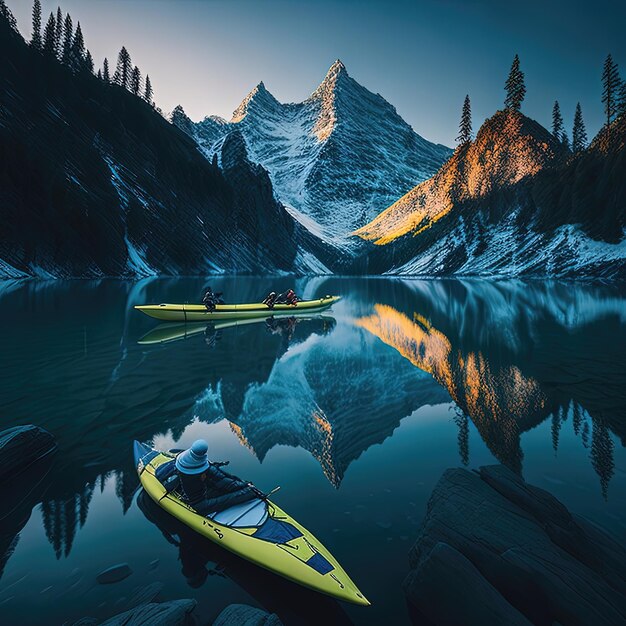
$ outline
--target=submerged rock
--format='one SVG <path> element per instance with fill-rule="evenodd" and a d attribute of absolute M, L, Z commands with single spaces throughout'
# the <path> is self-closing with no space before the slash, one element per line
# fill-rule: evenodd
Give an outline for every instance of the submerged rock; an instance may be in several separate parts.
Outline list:
<path fill-rule="evenodd" d="M 217 617 L 212 626 L 282 626 L 282 623 L 276 614 L 271 614 L 261 609 L 242 604 L 231 604 L 224 609 Z"/>
<path fill-rule="evenodd" d="M 584 624 L 609 625 L 626 622 L 626 549 L 604 531 L 586 520 L 570 513 L 566 507 L 548 492 L 528 484 L 514 472 L 502 466 L 481 467 L 478 473 L 460 469 L 448 469 L 433 490 L 418 540 L 410 551 L 411 570 L 404 583 L 404 589 L 416 619 L 438 624 L 479 623 L 484 626 L 491 624 L 551 624 L 557 622 L 563 626 Z"/>
<path fill-rule="evenodd" d="M 144 586 L 138 587 L 128 601 L 128 606 L 131 608 L 144 604 L 154 602 L 164 588 L 164 584 L 158 581 Z"/>
<path fill-rule="evenodd" d="M 191 614 L 196 605 L 196 601 L 191 599 L 182 599 L 168 602 L 144 604 L 125 612 L 115 616 L 104 622 L 101 626 L 182 626 L 194 623 Z"/>
<path fill-rule="evenodd" d="M 56 450 L 57 446 L 54 436 L 45 429 L 32 425 L 23 425 L 0 431 L 0 455 L 3 461 L 0 465 L 0 481 L 4 480 L 13 475 L 18 471 L 22 471 L 40 459 Z"/>
<path fill-rule="evenodd" d="M 51 465 L 45 457 L 56 450 L 57 445 L 51 434 L 37 426 L 27 425 L 0 431 L 0 456 L 3 462 L 0 466 L 0 483 L 4 478 L 10 486 L 9 496 L 0 509 L 0 578 L 9 559 L 14 552 L 19 541 L 20 533 L 30 518 L 33 509 L 40 501 L 48 485 L 47 478 Z"/>
<path fill-rule="evenodd" d="M 122 563 L 110 567 L 99 573 L 96 578 L 97 582 L 101 584 L 112 584 L 123 580 L 132 574 L 132 570 L 127 563 Z"/>

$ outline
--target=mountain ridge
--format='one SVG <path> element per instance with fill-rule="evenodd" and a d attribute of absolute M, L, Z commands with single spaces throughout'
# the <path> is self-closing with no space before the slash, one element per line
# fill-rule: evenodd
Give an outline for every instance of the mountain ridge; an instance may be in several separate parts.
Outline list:
<path fill-rule="evenodd" d="M 626 183 L 619 173 L 626 171 L 623 143 L 626 136 L 626 120 L 623 116 L 612 123 L 611 144 L 602 151 L 602 131 L 586 151 L 573 155 L 541 125 L 516 111 L 498 111 L 482 125 L 474 141 L 459 146 L 452 157 L 434 177 L 417 186 L 364 227 L 354 232 L 356 236 L 369 243 L 357 264 L 360 271 L 421 275 L 514 276 L 625 278 L 626 274 L 626 213 Z"/>
<path fill-rule="evenodd" d="M 33 277 L 52 278 L 119 276 L 129 278 L 157 274 L 204 274 L 214 272 L 253 272 L 322 271 L 324 267 L 310 250 L 309 244 L 322 254 L 323 250 L 275 199 L 268 175 L 261 167 L 250 162 L 245 151 L 230 149 L 229 168 L 223 169 L 205 159 L 189 137 L 170 124 L 146 102 L 114 84 L 108 84 L 85 71 L 76 73 L 32 48 L 0 18 L 0 54 L 12 62 L 0 66 L 0 213 L 3 221 L 0 242 L 0 274 L 12 278 Z"/>
<path fill-rule="evenodd" d="M 317 225 L 312 227 L 328 241 L 349 248 L 346 236 L 358 225 L 372 217 L 416 183 L 431 176 L 451 154 L 451 150 L 442 145 L 430 143 L 415 132 L 383 97 L 368 90 L 352 78 L 341 60 L 333 63 L 322 81 L 309 97 L 298 103 L 280 103 L 267 89 L 262 81 L 250 91 L 235 110 L 229 123 L 223 124 L 210 117 L 196 123 L 188 131 L 209 159 L 220 136 L 236 128 L 244 135 L 252 160 L 261 164 L 268 170 L 278 197 L 307 228 L 312 220 Z"/>

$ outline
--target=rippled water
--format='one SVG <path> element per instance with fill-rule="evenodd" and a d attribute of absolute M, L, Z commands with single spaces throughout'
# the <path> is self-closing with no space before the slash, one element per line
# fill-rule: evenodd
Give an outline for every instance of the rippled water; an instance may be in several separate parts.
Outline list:
<path fill-rule="evenodd" d="M 233 601 L 256 605 L 279 614 L 285 624 L 312 623 L 402 624 L 410 621 L 400 584 L 408 571 L 407 552 L 416 535 L 432 489 L 445 468 L 502 462 L 563 500 L 569 508 L 605 526 L 626 542 L 626 294 L 621 286 L 524 282 L 366 280 L 330 278 L 296 281 L 296 289 L 306 297 L 338 293 L 345 298 L 325 315 L 271 328 L 264 322 L 218 328 L 164 327 L 131 309 L 138 302 L 196 301 L 205 283 L 197 279 L 42 283 L 0 283 L 1 346 L 0 429 L 23 423 L 42 425 L 55 435 L 61 447 L 47 474 L 39 468 L 8 489 L 8 510 L 18 507 L 0 523 L 0 610 L 7 623 L 69 623 L 87 615 L 102 619 L 129 608 L 139 588 L 160 581 L 162 599 L 195 598 L 204 624 Z M 209 440 L 214 460 L 231 460 L 230 470 L 268 490 L 281 485 L 275 501 L 318 536 L 334 554 L 374 605 L 369 608 L 345 606 L 288 583 L 227 553 L 194 535 L 138 494 L 131 449 L 132 439 L 153 440 L 160 448 L 183 447 L 199 436 Z M 256 300 L 270 288 L 288 288 L 288 279 L 222 278 L 211 283 L 231 301 Z M 98 585 L 94 577 L 102 570 L 119 562 L 128 562 L 134 573 L 116 585 Z"/>

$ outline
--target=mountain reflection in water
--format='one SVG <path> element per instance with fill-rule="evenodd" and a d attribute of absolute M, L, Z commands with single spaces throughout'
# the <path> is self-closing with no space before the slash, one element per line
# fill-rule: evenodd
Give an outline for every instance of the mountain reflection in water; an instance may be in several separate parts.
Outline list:
<path fill-rule="evenodd" d="M 568 350 L 551 352 L 541 349 L 541 325 L 536 325 L 534 342 L 540 341 L 529 359 L 522 349 L 509 355 L 499 349 L 494 355 L 472 350 L 457 333 L 449 338 L 418 312 L 414 312 L 411 318 L 388 305 L 375 304 L 373 314 L 358 319 L 357 324 L 394 348 L 415 366 L 432 375 L 448 392 L 458 408 L 457 421 L 459 428 L 459 452 L 464 465 L 469 463 L 466 420 L 470 418 L 496 459 L 519 473 L 522 469 L 521 434 L 547 419 L 551 420 L 552 443 L 556 454 L 558 449 L 560 428 L 570 417 L 574 431 L 586 448 L 590 447 L 590 458 L 605 496 L 614 468 L 613 443 L 609 435 L 611 426 L 624 445 L 626 438 L 626 423 L 618 419 L 626 406 L 623 386 L 615 389 L 616 395 L 602 393 L 600 389 L 607 381 L 624 376 L 624 355 L 609 346 L 624 346 L 624 333 L 620 324 L 621 333 L 604 341 L 589 341 L 582 327 L 574 325 L 561 330 Z M 508 328 L 489 328 L 490 342 L 499 330 L 508 333 Z M 545 340 L 553 344 L 555 328 L 549 324 L 544 327 L 553 335 Z M 589 395 L 589 376 L 593 376 L 597 386 Z M 548 311 L 537 311 L 542 322 Z M 593 372 L 588 372 L 589 362 L 593 362 Z M 585 383 L 583 389 L 578 389 L 580 380 Z M 595 329 L 590 325 L 586 332 L 592 333 Z"/>
<path fill-rule="evenodd" d="M 120 281 L 3 283 L 0 287 L 3 353 L 0 383 L 0 429 L 31 422 L 50 430 L 60 443 L 56 461 L 6 522 L 1 521 L 0 602 L 6 600 L 3 577 L 14 582 L 11 565 L 27 568 L 17 535 L 40 524 L 59 562 L 70 558 L 78 536 L 112 483 L 128 525 L 120 524 L 120 534 L 141 527 L 128 516 L 138 484 L 129 449 L 133 439 L 188 444 L 191 434 L 225 426 L 212 449 L 216 459 L 237 457 L 247 479 L 271 481 L 267 489 L 291 479 L 302 494 L 317 494 L 317 502 L 284 489 L 285 507 L 329 544 L 348 571 L 360 561 L 359 536 L 333 545 L 349 520 L 372 519 L 378 533 L 390 527 L 380 512 L 398 510 L 397 535 L 407 542 L 421 517 L 419 498 L 407 494 L 413 481 L 431 488 L 440 463 L 471 465 L 496 459 L 519 473 L 548 464 L 535 433 L 542 433 L 553 458 L 575 435 L 589 459 L 576 457 L 576 472 L 596 474 L 594 490 L 612 504 L 612 482 L 618 478 L 626 444 L 626 311 L 624 291 L 618 286 L 532 282 L 360 280 L 333 278 L 301 279 L 294 287 L 304 297 L 334 292 L 344 298 L 323 316 L 259 320 L 249 324 L 156 325 L 131 309 L 138 302 L 191 301 L 206 285 L 197 279 L 148 279 L 137 284 Z M 222 277 L 211 281 L 231 301 L 252 301 L 281 281 Z M 420 430 L 415 446 L 431 432 L 440 433 L 431 453 L 390 452 L 400 444 L 395 433 L 409 423 Z M 389 583 L 404 576 L 406 547 L 398 545 L 397 553 L 387 548 Z M 438 414 L 436 407 L 450 407 L 450 419 L 438 426 L 427 416 Z M 399 610 L 388 592 L 389 600 L 377 599 L 387 612 Z M 401 461 L 403 476 L 385 473 Z M 323 516 L 323 502 L 334 508 L 333 518 Z M 378 584 L 363 577 L 365 594 Z M 348 481 L 351 474 L 361 477 L 358 484 Z M 105 514 L 98 508 L 93 523 Z M 442 434 L 451 431 L 452 445 Z M 247 451 L 242 458 L 233 446 Z"/>

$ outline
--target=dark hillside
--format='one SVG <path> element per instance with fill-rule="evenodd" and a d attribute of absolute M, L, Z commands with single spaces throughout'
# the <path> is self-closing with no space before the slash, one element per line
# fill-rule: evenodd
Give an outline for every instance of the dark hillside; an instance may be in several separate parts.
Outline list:
<path fill-rule="evenodd" d="M 78 276 L 131 275 L 150 273 L 205 273 L 215 269 L 243 272 L 290 270 L 296 253 L 293 220 L 274 199 L 265 172 L 250 169 L 248 162 L 231 162 L 229 179 L 238 184 L 237 167 L 255 202 L 241 202 L 241 191 L 233 188 L 216 165 L 210 164 L 186 135 L 163 119 L 150 105 L 120 87 L 103 82 L 84 70 L 76 75 L 56 61 L 30 48 L 4 21 L 0 20 L 0 71 L 0 213 L 2 221 L 0 244 L 0 275 Z M 270 252 L 268 242 L 259 240 L 269 233 L 257 227 L 259 222 L 272 223 L 272 240 L 282 244 Z"/>

